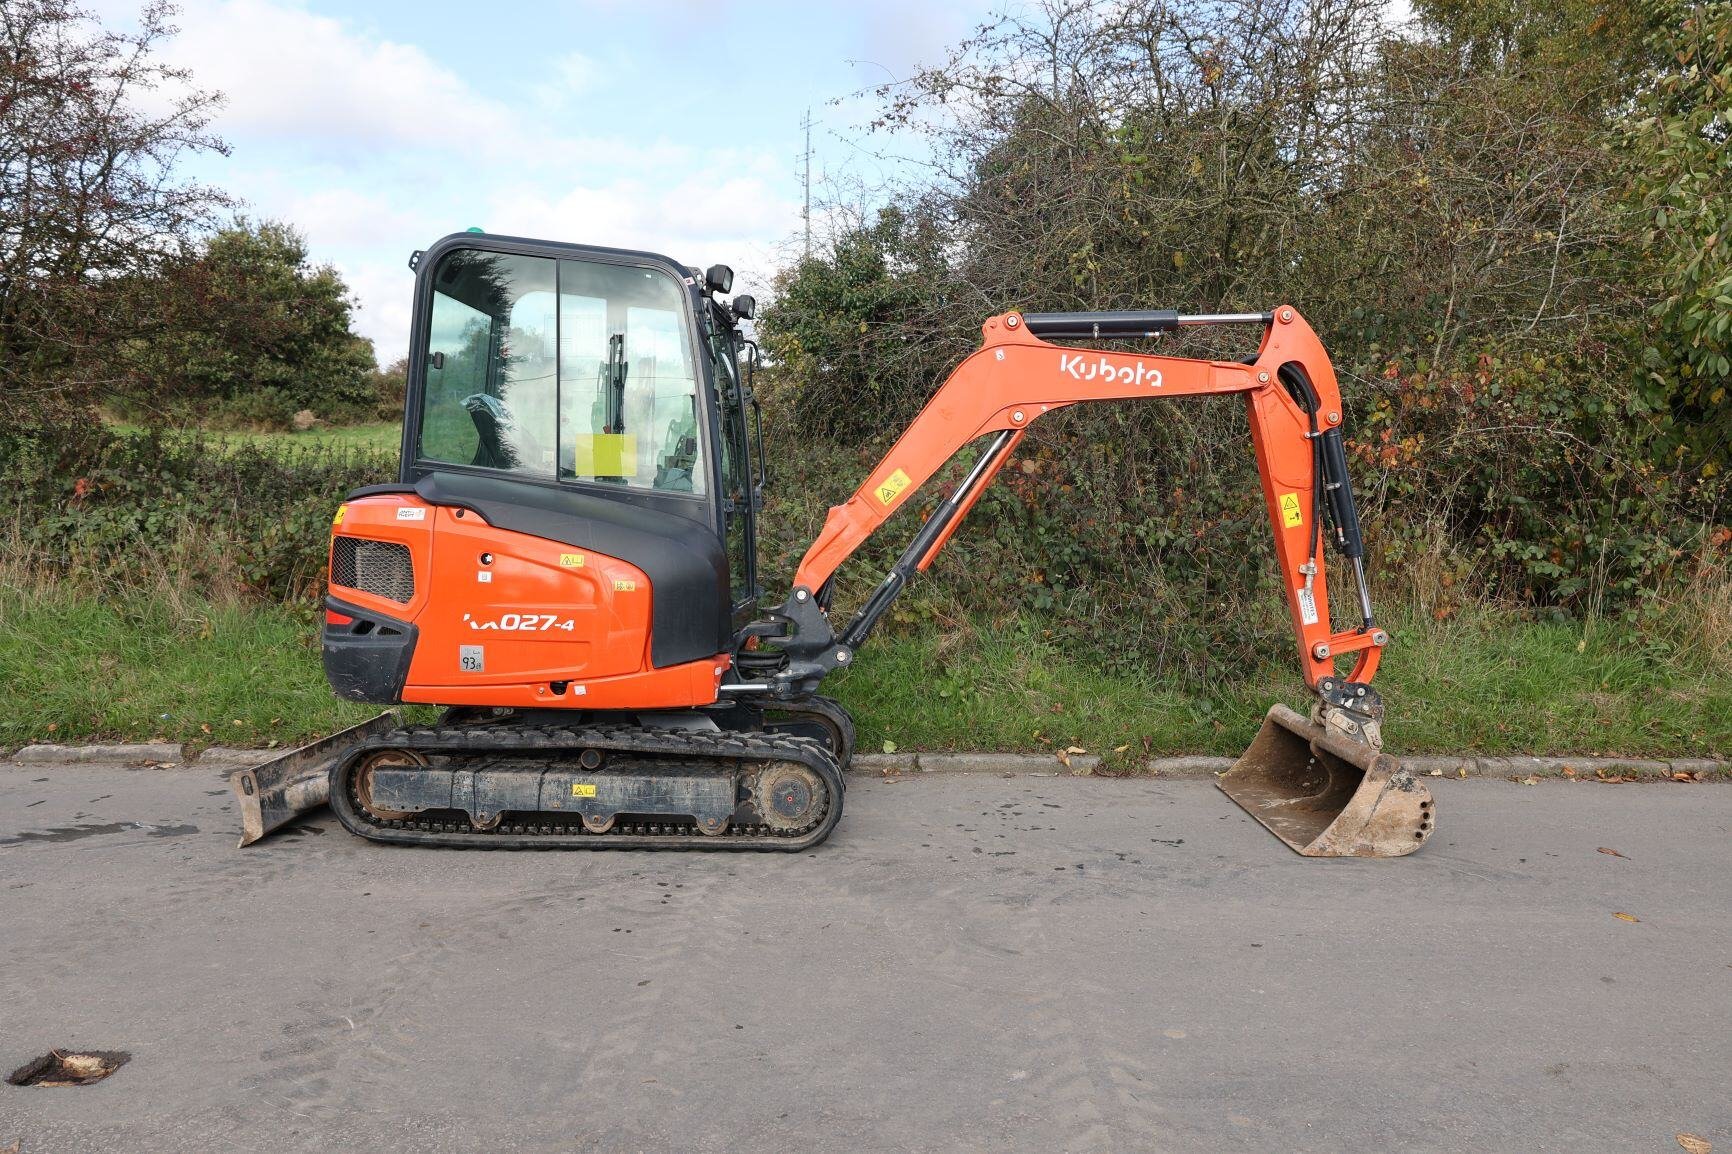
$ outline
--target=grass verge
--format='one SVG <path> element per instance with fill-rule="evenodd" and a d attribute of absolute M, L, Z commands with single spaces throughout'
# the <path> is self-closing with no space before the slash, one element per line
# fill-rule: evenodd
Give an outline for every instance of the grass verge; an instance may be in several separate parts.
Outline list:
<path fill-rule="evenodd" d="M 276 430 L 198 430 L 198 434 L 212 444 L 231 446 L 247 445 L 277 451 L 286 451 L 302 448 L 328 448 L 373 451 L 397 451 L 401 440 L 401 425 L 395 421 L 344 425 L 319 425 L 304 431 Z M 125 421 L 113 420 L 106 423 L 115 431 L 127 434 L 143 433 L 143 426 Z"/>
<path fill-rule="evenodd" d="M 313 612 L 308 608 L 207 599 L 178 588 L 100 592 L 74 585 L 19 580 L 0 583 L 0 681 L 0 747 L 37 741 L 148 740 L 291 746 L 362 719 L 371 711 L 332 698 L 320 669 Z M 1724 756 L 1732 751 L 1732 652 L 1726 615 L 1705 602 L 1658 612 L 1648 624 L 1553 623 L 1485 606 L 1443 621 L 1391 618 L 1395 643 L 1377 680 L 1391 711 L 1385 737 L 1395 753 L 1572 754 L 1622 756 Z M 1145 754 L 1240 752 L 1271 701 L 1304 704 L 1298 675 L 1272 661 L 1264 671 L 1208 689 L 1108 672 L 1043 638 L 1037 621 L 1016 617 L 997 623 L 974 619 L 960 628 L 922 625 L 874 639 L 854 668 L 831 684 L 859 721 L 861 749 L 1048 750 L 1077 746 L 1099 753 L 1124 745 Z"/>

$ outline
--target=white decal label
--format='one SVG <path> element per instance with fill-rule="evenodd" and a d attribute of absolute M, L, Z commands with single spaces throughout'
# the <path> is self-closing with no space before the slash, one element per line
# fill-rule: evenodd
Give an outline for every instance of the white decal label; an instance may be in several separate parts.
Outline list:
<path fill-rule="evenodd" d="M 575 621 L 570 618 L 560 620 L 556 614 L 512 613 L 501 614 L 496 620 L 480 621 L 473 618 L 471 614 L 465 613 L 462 618 L 472 630 L 535 631 L 562 630 L 568 632 L 574 631 Z"/>
<path fill-rule="evenodd" d="M 478 583 L 491 583 L 492 579 L 492 575 L 491 571 L 483 570 L 479 570 L 476 577 Z"/>
<path fill-rule="evenodd" d="M 1140 359 L 1132 365 L 1116 366 L 1103 354 L 1060 354 L 1059 373 L 1077 381 L 1096 381 L 1132 385 L 1146 384 L 1152 388 L 1161 388 L 1163 381 L 1160 369 L 1147 367 Z M 1091 355 L 1099 359 L 1088 360 Z"/>
<path fill-rule="evenodd" d="M 1314 595 L 1310 589 L 1300 587 L 1296 592 L 1301 614 L 1302 623 L 1308 625 L 1317 623 L 1318 617 Z"/>
<path fill-rule="evenodd" d="M 480 645 L 460 645 L 460 667 L 465 672 L 484 672 L 484 647 Z"/>
<path fill-rule="evenodd" d="M 427 509 L 419 507 L 399 507 L 396 512 L 396 519 L 400 521 L 424 521 Z"/>

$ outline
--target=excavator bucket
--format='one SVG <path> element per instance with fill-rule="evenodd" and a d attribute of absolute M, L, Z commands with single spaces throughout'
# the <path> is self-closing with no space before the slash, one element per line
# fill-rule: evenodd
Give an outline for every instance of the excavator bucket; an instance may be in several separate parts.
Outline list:
<path fill-rule="evenodd" d="M 1299 854 L 1314 857 L 1392 857 L 1410 854 L 1424 844 L 1434 825 L 1435 804 L 1428 790 L 1401 767 L 1397 759 L 1369 745 L 1330 731 L 1279 703 L 1270 710 L 1254 742 L 1219 781 L 1220 789 Z"/>
<path fill-rule="evenodd" d="M 369 739 L 396 726 L 397 715 L 388 710 L 371 719 L 253 767 L 236 771 L 229 779 L 242 818 L 243 832 L 237 848 L 254 843 L 300 814 L 325 805 L 329 797 L 329 770 L 339 754 L 355 743 Z"/>

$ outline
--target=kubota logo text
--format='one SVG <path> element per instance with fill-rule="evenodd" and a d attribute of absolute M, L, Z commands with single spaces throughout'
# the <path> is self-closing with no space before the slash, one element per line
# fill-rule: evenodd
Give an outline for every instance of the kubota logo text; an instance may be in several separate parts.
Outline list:
<path fill-rule="evenodd" d="M 1116 366 L 1104 356 L 1095 361 L 1089 361 L 1086 354 L 1061 354 L 1059 371 L 1077 381 L 1089 381 L 1116 382 L 1124 384 L 1146 384 L 1154 389 L 1162 386 L 1162 375 L 1159 369 L 1146 367 L 1139 359 L 1134 365 Z"/>
<path fill-rule="evenodd" d="M 554 614 L 514 613 L 503 613 L 497 620 L 479 621 L 473 618 L 471 614 L 465 613 L 462 617 L 472 630 L 529 631 L 543 631 L 557 629 L 569 632 L 574 631 L 574 619 L 561 620 Z"/>

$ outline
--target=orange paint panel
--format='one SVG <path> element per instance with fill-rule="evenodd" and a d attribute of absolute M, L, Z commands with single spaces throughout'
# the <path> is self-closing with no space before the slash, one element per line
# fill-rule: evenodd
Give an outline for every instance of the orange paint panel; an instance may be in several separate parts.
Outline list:
<path fill-rule="evenodd" d="M 414 496 L 393 494 L 350 501 L 334 534 L 401 543 L 409 548 L 417 586 L 411 602 L 402 604 L 333 583 L 331 593 L 340 600 L 416 626 L 418 635 L 402 700 L 437 704 L 592 709 L 665 708 L 711 704 L 730 659 L 725 655 L 661 669 L 653 668 L 650 653 L 652 589 L 646 573 L 624 561 L 594 551 L 493 527 L 474 511 L 427 505 Z M 564 695 L 551 691 L 556 682 L 567 683 Z"/>
<path fill-rule="evenodd" d="M 546 683 L 486 684 L 419 684 L 411 680 L 402 697 L 406 702 L 600 710 L 677 708 L 713 704 L 721 676 L 730 663 L 726 656 L 657 669 L 648 669 L 622 676 L 570 683 L 564 695 L 555 695 Z"/>
<path fill-rule="evenodd" d="M 650 583 L 642 571 L 618 559 L 534 536 L 496 529 L 472 511 L 438 508 L 433 511 L 437 545 L 429 574 L 434 595 L 430 607 L 414 621 L 421 632 L 409 676 L 410 685 L 509 685 L 529 681 L 613 677 L 649 668 Z M 481 647 L 466 670 L 463 660 L 463 646 Z"/>

